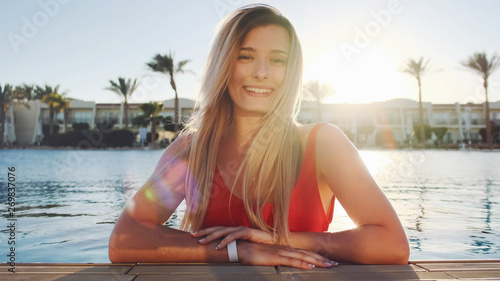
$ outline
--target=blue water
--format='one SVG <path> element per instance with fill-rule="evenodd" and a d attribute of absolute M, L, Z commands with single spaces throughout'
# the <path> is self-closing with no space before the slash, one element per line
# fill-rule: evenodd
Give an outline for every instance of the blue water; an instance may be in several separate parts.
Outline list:
<path fill-rule="evenodd" d="M 5 259 L 10 247 L 7 243 L 10 234 L 7 229 L 7 180 L 8 167 L 15 167 L 16 201 L 16 262 L 109 262 L 107 252 L 108 237 L 126 202 L 150 175 L 163 151 L 93 151 L 71 150 L 62 151 L 40 150 L 0 150 L 0 180 L 3 224 L 0 239 L 0 252 Z M 428 151 L 361 151 L 362 157 L 375 178 L 395 207 L 406 230 L 410 243 L 412 260 L 433 259 L 500 259 L 500 153 L 475 151 Z M 330 230 L 335 231 L 351 227 L 352 223 L 341 208 L 337 208 Z"/>

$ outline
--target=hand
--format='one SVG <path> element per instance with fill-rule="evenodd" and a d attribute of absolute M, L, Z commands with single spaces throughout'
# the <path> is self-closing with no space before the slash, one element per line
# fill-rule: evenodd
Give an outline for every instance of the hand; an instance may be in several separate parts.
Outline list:
<path fill-rule="evenodd" d="M 228 244 L 233 241 L 238 239 L 251 241 L 256 243 L 269 244 L 273 244 L 273 240 L 271 234 L 261 230 L 245 227 L 243 226 L 233 227 L 215 226 L 217 227 L 212 227 L 201 230 L 192 234 L 194 237 L 198 237 L 207 236 L 199 240 L 200 243 L 204 245 L 208 244 L 214 240 L 224 237 L 216 248 L 218 249 L 222 249 Z"/>
<path fill-rule="evenodd" d="M 273 239 L 271 234 L 267 232 L 261 230 L 245 227 L 243 226 L 233 227 L 215 226 L 217 227 L 212 227 L 201 230 L 192 234 L 194 237 L 198 237 L 207 236 L 202 239 L 198 240 L 201 244 L 206 245 L 215 240 L 224 237 L 221 241 L 217 246 L 216 249 L 223 249 L 226 245 L 235 240 L 246 240 L 251 241 L 256 243 L 267 244 L 273 244 Z"/>
<path fill-rule="evenodd" d="M 311 269 L 317 266 L 323 268 L 333 267 L 339 264 L 320 255 L 310 251 L 292 248 L 278 245 L 274 245 L 254 243 L 247 241 L 240 241 L 237 242 L 237 246 L 239 259 L 242 264 L 249 265 L 278 266 L 280 265 L 289 266 L 305 269 Z"/>

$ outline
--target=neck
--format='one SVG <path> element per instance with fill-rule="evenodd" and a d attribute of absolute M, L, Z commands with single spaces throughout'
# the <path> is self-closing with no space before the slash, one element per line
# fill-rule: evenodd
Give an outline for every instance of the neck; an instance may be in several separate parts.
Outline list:
<path fill-rule="evenodd" d="M 233 117 L 233 122 L 229 125 L 227 137 L 226 142 L 236 148 L 241 152 L 246 151 L 250 145 L 257 131 L 258 123 L 263 116 L 243 116 L 235 114 Z"/>

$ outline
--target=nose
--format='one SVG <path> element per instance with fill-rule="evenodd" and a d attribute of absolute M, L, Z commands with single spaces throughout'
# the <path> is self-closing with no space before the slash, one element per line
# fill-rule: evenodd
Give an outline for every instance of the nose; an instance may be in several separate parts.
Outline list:
<path fill-rule="evenodd" d="M 252 76 L 254 78 L 259 81 L 264 80 L 262 79 L 267 79 L 268 75 L 268 71 L 269 71 L 267 62 L 263 59 L 258 59 L 260 60 L 256 60 L 253 71 Z"/>

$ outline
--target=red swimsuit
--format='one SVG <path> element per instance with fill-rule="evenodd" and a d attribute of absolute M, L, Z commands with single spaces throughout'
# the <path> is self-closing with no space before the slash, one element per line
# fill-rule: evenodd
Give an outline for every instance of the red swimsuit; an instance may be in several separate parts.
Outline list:
<path fill-rule="evenodd" d="M 325 214 L 318 187 L 316 172 L 316 162 L 315 151 L 317 130 L 324 124 L 317 124 L 311 131 L 308 138 L 304 159 L 298 181 L 292 193 L 289 214 L 289 227 L 290 231 L 297 231 L 322 232 L 327 231 L 333 217 L 334 199 L 333 196 L 328 208 L 328 213 Z M 211 196 L 202 229 L 213 226 L 245 226 L 249 227 L 249 223 L 242 200 L 231 194 L 230 190 L 226 187 L 220 174 L 216 167 L 214 181 L 211 192 Z M 271 227 L 273 219 L 271 204 L 267 204 L 264 209 L 264 219 Z"/>

